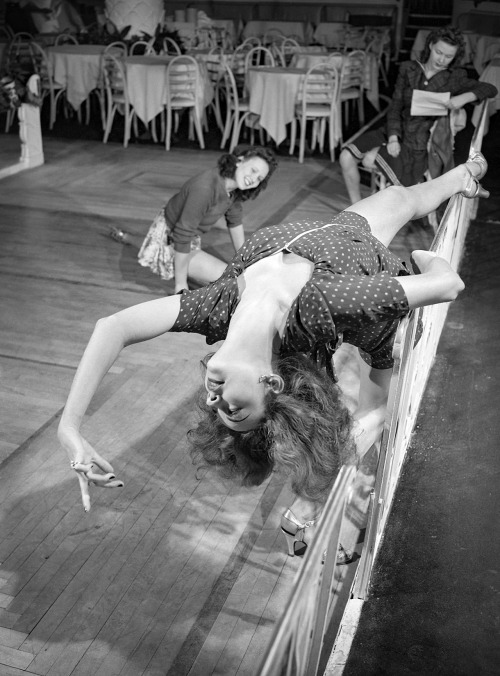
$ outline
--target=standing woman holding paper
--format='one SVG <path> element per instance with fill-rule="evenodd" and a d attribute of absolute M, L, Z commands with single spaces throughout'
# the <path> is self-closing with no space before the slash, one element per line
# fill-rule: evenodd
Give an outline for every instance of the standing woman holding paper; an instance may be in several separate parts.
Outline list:
<path fill-rule="evenodd" d="M 466 70 L 459 67 L 465 52 L 465 43 L 462 34 L 456 29 L 449 27 L 434 30 L 428 35 L 421 60 L 403 62 L 400 67 L 391 103 L 387 115 L 385 128 L 376 129 L 363 134 L 353 142 L 345 145 L 339 157 L 344 179 L 351 203 L 358 202 L 361 198 L 358 162 L 363 162 L 364 166 L 370 167 L 375 163 L 380 171 L 385 175 L 389 184 L 408 186 L 421 182 L 428 165 L 428 143 L 431 129 L 437 118 L 451 110 L 457 110 L 468 103 L 476 103 L 496 95 L 498 91 L 493 85 L 468 78 Z M 432 113 L 424 109 L 427 104 L 435 109 Z M 431 96 L 437 92 L 441 96 Z"/>

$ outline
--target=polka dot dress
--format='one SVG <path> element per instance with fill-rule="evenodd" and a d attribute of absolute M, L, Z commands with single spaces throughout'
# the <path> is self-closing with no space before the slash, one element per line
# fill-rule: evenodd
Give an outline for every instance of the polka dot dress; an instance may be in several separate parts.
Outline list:
<path fill-rule="evenodd" d="M 336 216 L 333 222 L 292 223 L 264 228 L 254 233 L 237 253 L 219 280 L 201 289 L 182 293 L 180 312 L 172 331 L 196 332 L 206 336 L 208 345 L 225 338 L 231 317 L 239 301 L 237 279 L 244 269 L 266 257 L 281 251 L 294 253 L 313 262 L 314 270 L 311 279 L 306 283 L 290 309 L 282 343 L 282 354 L 299 352 L 315 356 L 321 347 L 331 354 L 341 339 L 358 347 L 364 359 L 375 368 L 387 368 L 392 366 L 392 343 L 399 319 L 408 313 L 408 303 L 402 287 L 394 277 L 410 274 L 403 262 L 393 254 L 372 235 L 366 219 L 352 212 L 345 211 Z"/>

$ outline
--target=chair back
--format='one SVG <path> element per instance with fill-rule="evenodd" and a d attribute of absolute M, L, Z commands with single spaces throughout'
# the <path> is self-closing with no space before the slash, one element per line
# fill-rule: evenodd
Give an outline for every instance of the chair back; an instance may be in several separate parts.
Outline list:
<path fill-rule="evenodd" d="M 252 48 L 248 51 L 245 57 L 245 74 L 250 67 L 267 66 L 275 67 L 275 59 L 270 49 L 262 46 Z"/>
<path fill-rule="evenodd" d="M 281 44 L 285 37 L 282 31 L 278 28 L 269 28 L 264 35 L 262 39 L 262 44 L 268 47 L 275 44 Z"/>
<path fill-rule="evenodd" d="M 301 105 L 304 116 L 309 106 L 316 106 L 328 107 L 332 109 L 337 108 L 339 98 L 341 79 L 341 75 L 338 69 L 331 63 L 326 62 L 317 64 L 308 69 L 298 93 L 297 98 L 297 102 Z"/>
<path fill-rule="evenodd" d="M 163 48 L 162 50 L 163 54 L 172 54 L 181 55 L 182 51 L 180 47 L 177 42 L 173 39 L 169 37 L 165 37 L 163 40 Z"/>
<path fill-rule="evenodd" d="M 281 42 L 280 49 L 282 61 L 287 68 L 289 66 L 294 54 L 300 51 L 301 48 L 299 43 L 296 39 L 289 37 L 285 37 L 283 41 Z"/>
<path fill-rule="evenodd" d="M 109 51 L 104 51 L 102 61 L 102 76 L 108 104 L 117 104 L 121 114 L 125 108 L 128 110 L 128 95 L 125 66 L 122 60 Z"/>
<path fill-rule="evenodd" d="M 359 89 L 361 93 L 364 89 L 365 73 L 366 52 L 362 50 L 355 50 L 344 54 L 342 73 L 342 81 L 341 86 L 342 90 L 353 89 L 351 88 Z"/>
<path fill-rule="evenodd" d="M 240 98 L 239 97 L 239 92 L 236 78 L 233 70 L 230 64 L 225 59 L 220 63 L 221 73 L 221 82 L 228 109 L 233 109 L 238 110 Z"/>
<path fill-rule="evenodd" d="M 250 49 L 254 47 L 261 46 L 262 43 L 260 39 L 256 36 L 251 36 L 242 41 L 241 45 L 239 45 L 239 48 Z"/>
<path fill-rule="evenodd" d="M 194 107 L 196 104 L 201 85 L 201 80 L 199 67 L 198 63 L 194 57 L 187 55 L 183 55 L 172 58 L 167 67 L 166 79 L 167 83 L 167 107 L 175 108 L 184 107 Z"/>
<path fill-rule="evenodd" d="M 153 45 L 153 41 L 139 40 L 132 45 L 130 49 L 130 55 L 143 55 L 156 54 Z"/>
<path fill-rule="evenodd" d="M 20 70 L 22 74 L 28 76 L 32 71 L 32 58 L 30 46 L 33 36 L 25 32 L 18 32 L 12 37 L 6 49 L 4 65 L 7 71 L 14 72 Z"/>
<path fill-rule="evenodd" d="M 110 53 L 121 58 L 127 56 L 128 51 L 127 46 L 124 42 L 120 41 L 114 41 L 106 46 L 104 50 L 103 54 L 108 54 Z"/>
<path fill-rule="evenodd" d="M 52 74 L 52 69 L 49 60 L 45 51 L 37 42 L 33 41 L 30 44 L 30 48 L 33 70 L 39 77 L 42 94 L 54 90 L 54 84 Z"/>
<path fill-rule="evenodd" d="M 71 34 L 67 33 L 61 33 L 55 38 L 54 45 L 56 46 L 64 44 L 79 44 L 77 39 L 76 38 L 76 37 Z"/>

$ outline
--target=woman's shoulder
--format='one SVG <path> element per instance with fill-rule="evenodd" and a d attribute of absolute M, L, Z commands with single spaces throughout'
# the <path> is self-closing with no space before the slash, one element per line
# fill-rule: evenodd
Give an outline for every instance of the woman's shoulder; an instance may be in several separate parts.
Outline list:
<path fill-rule="evenodd" d="M 401 63 L 399 70 L 399 74 L 405 74 L 415 72 L 420 72 L 421 66 L 417 60 L 409 60 Z"/>

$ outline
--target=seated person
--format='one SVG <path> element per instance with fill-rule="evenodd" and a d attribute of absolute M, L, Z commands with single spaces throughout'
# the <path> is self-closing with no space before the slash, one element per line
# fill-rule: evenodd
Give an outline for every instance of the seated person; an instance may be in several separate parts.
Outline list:
<path fill-rule="evenodd" d="M 465 70 L 459 67 L 465 50 L 465 43 L 462 35 L 457 29 L 447 27 L 434 30 L 428 35 L 421 60 L 404 62 L 400 68 L 386 121 L 386 127 L 367 132 L 351 143 L 345 145 L 340 155 L 340 164 L 351 204 L 358 202 L 361 198 L 358 162 L 362 161 L 364 166 L 371 167 L 373 162 L 385 176 L 389 184 L 408 186 L 421 182 L 428 167 L 428 143 L 431 129 L 438 116 L 417 116 L 410 114 L 414 90 L 433 92 L 449 92 L 451 96 L 447 104 L 448 110 L 456 110 L 471 102 L 478 102 L 496 95 L 497 91 L 493 85 L 468 78 Z"/>

